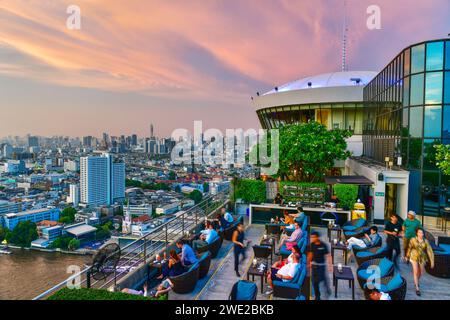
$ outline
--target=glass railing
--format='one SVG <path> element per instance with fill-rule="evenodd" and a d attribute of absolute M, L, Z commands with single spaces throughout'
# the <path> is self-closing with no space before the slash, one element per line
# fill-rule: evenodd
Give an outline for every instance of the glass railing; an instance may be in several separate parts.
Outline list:
<path fill-rule="evenodd" d="M 227 204 L 229 200 L 229 188 L 217 194 L 205 197 L 202 201 L 187 210 L 178 212 L 175 217 L 157 227 L 149 233 L 135 240 L 121 248 L 121 256 L 119 262 L 112 272 L 104 280 L 94 280 L 92 276 L 92 266 L 89 266 L 49 289 L 37 296 L 32 300 L 37 300 L 44 299 L 59 290 L 65 287 L 78 287 L 104 289 L 114 289 L 120 280 L 140 267 L 155 259 L 156 255 L 166 251 L 178 240 L 188 234 L 192 234 L 206 219 L 210 218 L 218 209 Z"/>

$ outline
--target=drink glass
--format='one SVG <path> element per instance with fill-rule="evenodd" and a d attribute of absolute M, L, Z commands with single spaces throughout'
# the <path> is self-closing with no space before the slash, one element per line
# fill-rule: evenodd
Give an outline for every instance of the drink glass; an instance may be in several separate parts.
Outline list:
<path fill-rule="evenodd" d="M 253 259 L 253 267 L 256 267 L 257 263 L 257 259 Z"/>
<path fill-rule="evenodd" d="M 341 273 L 343 271 L 343 267 L 342 263 L 338 263 L 337 268 L 339 273 Z"/>

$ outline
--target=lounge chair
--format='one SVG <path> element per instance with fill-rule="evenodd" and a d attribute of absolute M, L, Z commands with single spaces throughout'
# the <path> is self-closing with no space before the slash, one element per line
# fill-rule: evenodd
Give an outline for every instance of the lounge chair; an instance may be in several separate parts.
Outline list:
<path fill-rule="evenodd" d="M 382 240 L 381 235 L 378 239 L 378 241 L 371 245 L 365 248 L 360 247 L 355 245 L 356 246 L 352 246 L 352 249 L 355 256 L 356 256 L 357 253 L 361 251 L 366 251 L 368 249 L 374 248 L 378 248 L 382 246 Z"/>
<path fill-rule="evenodd" d="M 343 231 L 355 231 L 355 230 L 363 227 L 366 226 L 367 221 L 364 219 L 356 219 L 346 222 L 342 227 Z"/>
<path fill-rule="evenodd" d="M 208 251 L 202 254 L 199 259 L 199 279 L 201 279 L 205 277 L 208 273 L 210 268 L 211 260 L 211 253 Z"/>
<path fill-rule="evenodd" d="M 197 254 L 200 254 L 204 252 L 209 251 L 211 254 L 211 258 L 213 259 L 217 256 L 220 249 L 222 245 L 223 239 L 223 238 L 219 236 L 218 238 L 211 243 L 205 246 L 201 247 L 197 249 Z"/>
<path fill-rule="evenodd" d="M 173 277 L 169 277 L 169 278 L 173 284 L 173 291 L 179 294 L 183 294 L 191 292 L 194 290 L 196 285 L 199 278 L 200 264 L 197 262 L 191 266 L 188 271 L 180 275 Z"/>
<path fill-rule="evenodd" d="M 381 258 L 387 257 L 388 255 L 388 251 L 386 246 L 382 246 L 384 247 L 374 247 L 359 251 L 355 253 L 354 254 L 357 264 L 360 265 L 366 261 Z"/>
<path fill-rule="evenodd" d="M 257 287 L 255 283 L 243 280 L 238 280 L 233 286 L 230 294 L 228 300 L 256 300 L 257 294 Z"/>
<path fill-rule="evenodd" d="M 306 259 L 302 257 L 302 262 L 299 264 L 298 269 L 295 275 L 291 281 L 285 282 L 277 280 L 273 280 L 273 296 L 288 299 L 296 299 L 302 296 L 302 291 L 305 281 L 307 273 L 306 263 Z"/>
<path fill-rule="evenodd" d="M 386 258 L 381 258 L 369 260 L 364 262 L 358 267 L 357 272 L 357 277 L 360 287 L 364 290 L 365 285 L 369 279 L 375 275 L 371 269 L 370 271 L 368 267 L 375 266 L 379 267 L 380 275 L 379 275 L 381 279 L 385 277 L 392 276 L 394 273 L 394 266 L 393 262 Z"/>
<path fill-rule="evenodd" d="M 397 273 L 393 276 L 384 277 L 380 281 L 380 286 L 379 291 L 389 294 L 392 300 L 405 300 L 407 289 L 407 281 L 399 274 L 401 273 Z M 370 291 L 365 284 L 364 289 L 364 293 L 366 300 L 370 300 Z"/>

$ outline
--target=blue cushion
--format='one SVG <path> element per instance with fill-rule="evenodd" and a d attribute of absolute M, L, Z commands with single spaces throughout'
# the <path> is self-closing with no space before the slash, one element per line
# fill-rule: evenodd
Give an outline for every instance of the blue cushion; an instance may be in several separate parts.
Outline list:
<path fill-rule="evenodd" d="M 272 282 L 274 286 L 285 287 L 295 289 L 299 289 L 299 285 L 298 283 L 286 282 L 281 281 L 277 280 Z"/>
<path fill-rule="evenodd" d="M 373 255 L 375 254 L 369 251 L 361 251 L 357 253 L 356 256 L 360 258 L 368 257 Z"/>
<path fill-rule="evenodd" d="M 444 250 L 446 251 L 444 252 L 450 253 L 450 244 L 440 244 L 439 247 L 443 249 Z"/>
<path fill-rule="evenodd" d="M 302 272 L 302 264 L 298 264 L 294 276 L 290 281 L 290 282 L 295 283 L 297 283 L 299 279 Z"/>
<path fill-rule="evenodd" d="M 376 254 L 380 254 L 386 250 L 387 250 L 387 247 L 385 246 L 381 247 L 376 251 Z"/>
<path fill-rule="evenodd" d="M 403 280 L 400 274 L 401 273 L 396 273 L 394 277 L 387 283 L 386 288 L 387 286 L 386 291 L 392 291 L 397 289 L 400 288 L 403 283 Z"/>
<path fill-rule="evenodd" d="M 383 258 L 380 262 L 379 266 L 380 270 L 380 276 L 382 277 L 387 275 L 389 271 L 393 266 L 393 262 L 386 258 Z"/>
<path fill-rule="evenodd" d="M 197 262 L 191 265 L 188 271 L 189 272 L 190 272 L 195 269 L 199 267 L 199 261 L 197 261 Z"/>
<path fill-rule="evenodd" d="M 208 257 L 209 253 L 209 251 L 207 251 L 203 253 L 199 260 L 199 262 L 203 261 L 204 260 Z"/>
<path fill-rule="evenodd" d="M 357 234 L 357 232 L 353 231 L 346 231 L 343 233 L 347 236 L 352 236 Z"/>
<path fill-rule="evenodd" d="M 380 286 L 379 291 L 383 292 L 387 292 L 388 290 L 386 285 L 382 284 L 380 284 Z M 366 282 L 364 285 L 364 289 L 366 289 L 368 285 Z"/>
<path fill-rule="evenodd" d="M 363 269 L 358 271 L 358 277 L 359 277 L 366 280 L 372 275 L 372 273 L 368 273 L 367 270 L 368 269 Z"/>
<path fill-rule="evenodd" d="M 253 300 L 253 298 L 257 289 L 257 288 L 256 284 L 250 282 L 244 281 L 238 281 L 236 295 L 236 300 Z"/>

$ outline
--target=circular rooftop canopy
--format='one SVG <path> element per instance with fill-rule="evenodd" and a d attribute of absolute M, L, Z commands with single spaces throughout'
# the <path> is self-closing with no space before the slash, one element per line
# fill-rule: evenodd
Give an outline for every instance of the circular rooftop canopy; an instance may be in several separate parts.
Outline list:
<path fill-rule="evenodd" d="M 346 86 L 357 86 L 355 85 L 363 86 L 367 85 L 377 74 L 376 72 L 368 71 L 347 71 L 341 72 L 327 73 L 303 78 L 283 85 L 278 87 L 277 90 L 275 88 L 268 92 L 263 95 L 271 94 L 279 92 L 285 92 L 289 91 L 313 88 L 335 87 Z"/>

